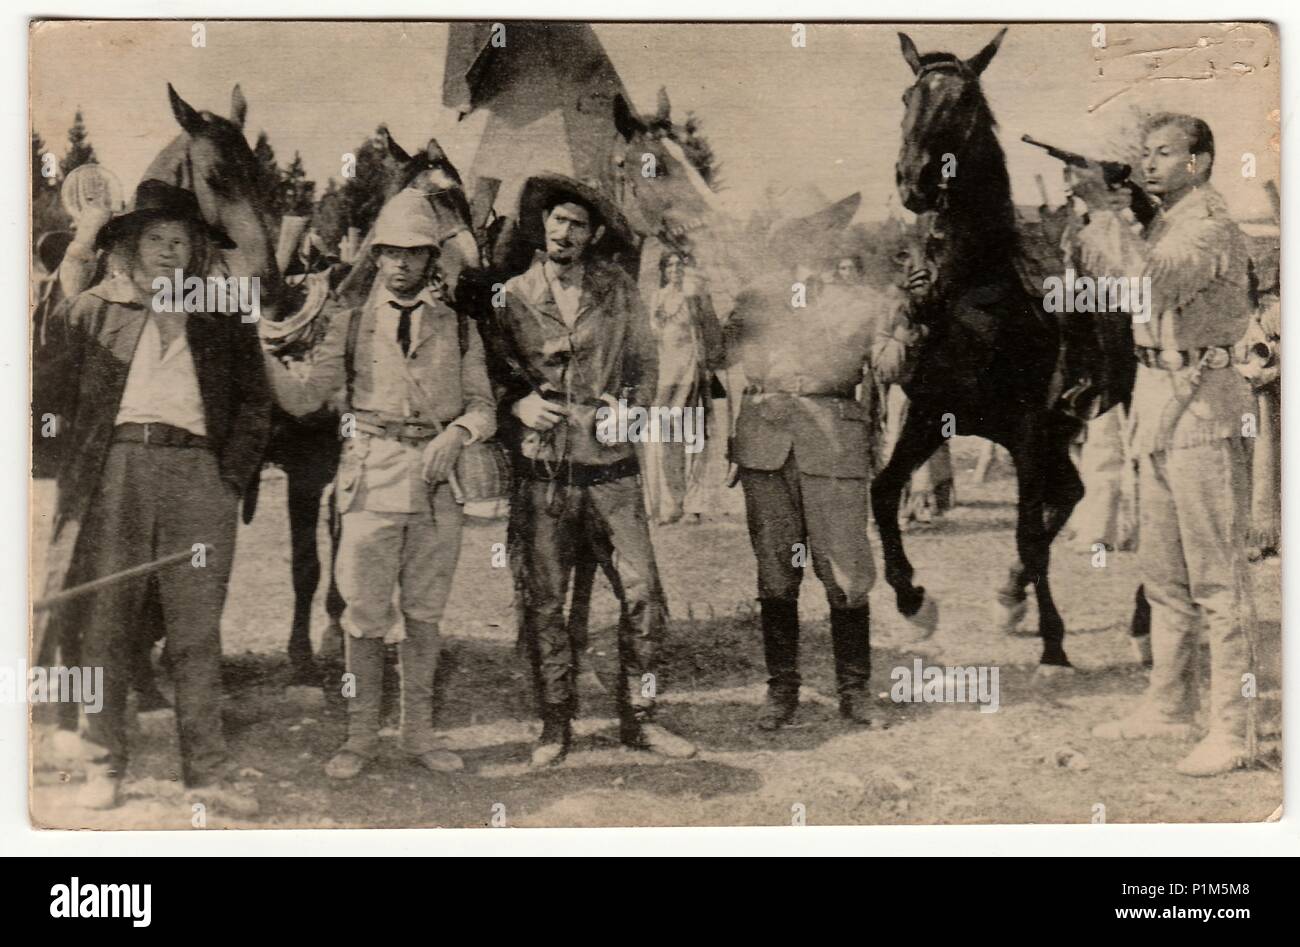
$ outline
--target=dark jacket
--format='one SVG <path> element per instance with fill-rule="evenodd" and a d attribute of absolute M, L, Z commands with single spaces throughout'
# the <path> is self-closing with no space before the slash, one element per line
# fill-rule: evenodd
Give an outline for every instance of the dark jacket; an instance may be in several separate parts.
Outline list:
<path fill-rule="evenodd" d="M 632 443 L 603 444 L 596 437 L 596 413 L 602 394 L 618 398 L 627 393 L 630 405 L 652 405 L 657 381 L 657 348 L 637 286 L 622 268 L 602 258 L 584 262 L 579 314 L 572 328 L 565 323 L 544 272 L 544 254 L 538 253 L 530 267 L 504 284 L 504 305 L 496 313 L 503 348 L 517 363 L 511 367 L 494 363 L 497 400 L 503 409 L 502 439 L 513 446 L 528 433 L 509 413 L 511 405 L 531 392 L 533 384 L 553 392 L 570 410 L 569 420 L 544 438 L 537 456 L 550 461 L 567 460 L 592 466 L 607 465 L 636 456 Z"/>
<path fill-rule="evenodd" d="M 70 521 L 82 521 L 93 497 L 112 441 L 116 418 L 134 353 L 149 314 L 124 276 L 103 281 L 64 303 L 50 318 L 41 358 L 51 383 L 47 388 L 50 405 L 34 405 L 37 418 L 51 412 L 59 417 L 59 491 L 55 530 Z M 250 521 L 255 508 L 260 469 L 270 432 L 272 403 L 255 326 L 229 314 L 191 314 L 186 321 L 186 334 L 203 403 L 208 444 L 217 457 L 222 479 L 244 499 L 244 521 Z"/>

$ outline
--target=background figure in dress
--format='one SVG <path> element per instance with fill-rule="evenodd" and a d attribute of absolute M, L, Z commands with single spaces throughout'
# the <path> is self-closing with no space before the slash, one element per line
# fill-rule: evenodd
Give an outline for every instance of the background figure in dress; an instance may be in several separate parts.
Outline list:
<path fill-rule="evenodd" d="M 709 464 L 710 457 L 725 451 L 726 433 L 716 428 L 728 419 L 713 410 L 714 388 L 721 388 L 714 375 L 723 359 L 722 331 L 705 282 L 683 253 L 668 249 L 660 258 L 660 285 L 651 302 L 651 327 L 658 349 L 659 368 L 655 407 L 681 408 L 684 414 L 703 407 L 705 414 L 705 450 L 690 454 L 682 442 L 645 444 L 645 482 L 647 506 L 655 524 L 675 523 L 688 511 L 696 521 L 710 505 L 705 495 L 718 489 L 725 476 L 725 465 L 720 462 Z M 708 469 L 717 474 L 706 482 Z"/>

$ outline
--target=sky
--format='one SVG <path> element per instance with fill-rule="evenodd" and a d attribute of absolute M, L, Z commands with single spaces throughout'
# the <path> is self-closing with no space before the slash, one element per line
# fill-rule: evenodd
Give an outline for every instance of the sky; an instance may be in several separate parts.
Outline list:
<path fill-rule="evenodd" d="M 250 140 L 265 129 L 282 165 L 297 151 L 320 188 L 329 176 L 340 177 L 341 159 L 383 122 L 409 151 L 436 136 L 463 171 L 471 165 L 484 116 L 461 117 L 440 103 L 447 29 L 442 23 L 206 22 L 206 47 L 195 49 L 188 21 L 48 23 L 33 28 L 31 50 L 31 114 L 33 126 L 60 157 L 75 110 L 81 108 L 100 161 L 131 191 L 152 158 L 178 131 L 167 102 L 167 81 L 193 106 L 229 115 L 231 89 L 238 81 L 249 103 L 246 131 Z M 724 204 L 745 217 L 771 183 L 813 183 L 832 199 L 860 190 L 864 220 L 897 212 L 893 167 L 900 137 L 901 95 L 912 77 L 899 51 L 897 32 L 907 32 L 922 52 L 944 49 L 969 58 L 994 36 L 997 24 L 964 25 L 807 25 L 805 47 L 793 46 L 791 24 L 596 24 L 595 29 L 639 110 L 653 111 L 659 86 L 666 86 L 677 118 L 696 113 L 722 167 Z M 1018 204 L 1040 203 L 1035 175 L 1043 175 L 1053 204 L 1060 201 L 1060 164 L 1018 141 L 1024 132 L 1083 153 L 1110 154 L 1138 108 L 1193 112 L 1209 121 L 1219 153 L 1214 180 L 1238 218 L 1264 217 L 1271 211 L 1261 184 L 1279 173 L 1275 142 L 1279 96 L 1276 37 L 1259 25 L 1109 24 L 1101 47 L 1095 26 L 1084 24 L 1014 24 L 982 83 L 998 122 Z M 1242 177 L 1242 154 L 1255 154 L 1256 177 Z"/>

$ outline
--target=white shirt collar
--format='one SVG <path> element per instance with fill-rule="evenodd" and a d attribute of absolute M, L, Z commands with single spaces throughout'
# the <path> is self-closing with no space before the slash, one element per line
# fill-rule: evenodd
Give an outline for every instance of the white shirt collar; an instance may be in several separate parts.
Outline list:
<path fill-rule="evenodd" d="M 381 285 L 376 296 L 376 304 L 379 308 L 396 314 L 397 310 L 388 305 L 391 301 L 407 306 L 417 301 L 431 308 L 435 306 L 436 300 L 431 286 L 426 285 L 413 297 L 403 300 L 386 287 Z"/>

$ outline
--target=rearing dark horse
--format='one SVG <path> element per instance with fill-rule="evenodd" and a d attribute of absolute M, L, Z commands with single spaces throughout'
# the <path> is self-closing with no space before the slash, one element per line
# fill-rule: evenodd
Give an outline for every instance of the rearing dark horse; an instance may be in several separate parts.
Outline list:
<path fill-rule="evenodd" d="M 976 55 L 965 61 L 949 53 L 919 54 L 911 39 L 900 33 L 903 54 L 917 79 L 904 95 L 903 140 L 896 171 L 898 192 L 904 206 L 917 213 L 934 282 L 928 297 L 915 308 L 928 333 L 915 355 L 916 369 L 907 390 L 911 403 L 905 424 L 889 462 L 873 481 L 871 495 L 884 556 L 886 580 L 893 589 L 900 612 L 929 633 L 938 625 L 938 607 L 913 580 L 913 568 L 905 554 L 898 522 L 900 495 L 912 472 L 952 433 L 983 436 L 1007 447 L 1015 463 L 1018 485 L 1016 540 L 1018 558 L 997 600 L 1014 622 L 1025 609 L 1026 585 L 1033 585 L 1038 603 L 1042 669 L 1070 667 L 1063 645 L 1065 626 L 1052 598 L 1048 580 L 1050 545 L 1084 491 L 1067 449 L 1079 423 L 1053 409 L 1060 338 L 1057 324 L 1027 287 L 1019 266 L 1019 242 L 1005 157 L 995 135 L 996 124 L 980 85 L 980 76 L 998 50 L 1005 28 Z"/>

